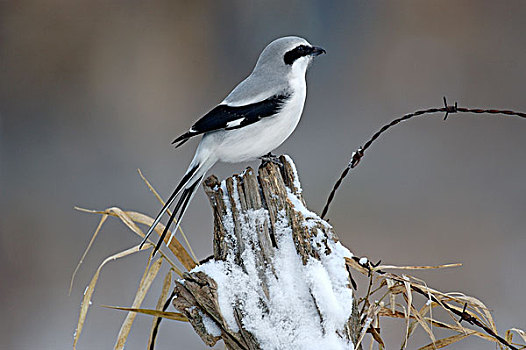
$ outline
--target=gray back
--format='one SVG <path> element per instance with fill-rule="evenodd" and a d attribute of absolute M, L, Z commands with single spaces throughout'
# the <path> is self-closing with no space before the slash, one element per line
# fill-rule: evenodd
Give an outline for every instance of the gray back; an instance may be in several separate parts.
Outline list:
<path fill-rule="evenodd" d="M 225 99 L 222 103 L 235 104 L 239 103 L 242 104 L 250 101 L 261 100 L 276 94 L 289 90 L 287 77 L 291 70 L 292 66 L 285 64 L 284 59 L 285 53 L 299 45 L 310 45 L 305 39 L 293 36 L 288 36 L 277 39 L 268 44 L 260 55 L 256 64 L 251 74 L 234 89 Z"/>

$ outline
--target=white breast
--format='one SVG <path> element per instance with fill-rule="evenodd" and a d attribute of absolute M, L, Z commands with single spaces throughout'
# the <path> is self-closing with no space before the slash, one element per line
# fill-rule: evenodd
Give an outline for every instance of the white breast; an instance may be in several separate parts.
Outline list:
<path fill-rule="evenodd" d="M 283 143 L 292 133 L 296 127 L 301 117 L 304 105 L 306 94 L 306 87 L 304 75 L 299 78 L 291 81 L 292 95 L 277 115 L 270 117 L 264 118 L 260 121 L 239 129 L 221 131 L 204 136 L 211 139 L 208 142 L 215 143 L 215 154 L 220 161 L 227 162 L 240 162 L 256 158 L 264 155 L 272 151 Z"/>

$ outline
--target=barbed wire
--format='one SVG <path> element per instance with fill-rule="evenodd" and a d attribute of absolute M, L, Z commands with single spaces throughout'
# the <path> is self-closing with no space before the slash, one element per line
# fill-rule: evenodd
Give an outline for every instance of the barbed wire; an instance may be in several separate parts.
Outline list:
<path fill-rule="evenodd" d="M 324 218 L 328 211 L 331 203 L 344 178 L 347 176 L 351 169 L 355 168 L 360 162 L 364 155 L 366 150 L 371 146 L 373 142 L 381 136 L 385 132 L 392 127 L 402 122 L 412 118 L 435 113 L 445 113 L 444 120 L 448 118 L 449 114 L 460 113 L 488 114 L 497 115 L 518 116 L 516 117 L 526 118 L 526 113 L 509 110 L 488 109 L 459 107 L 456 102 L 452 105 L 448 105 L 447 102 L 446 97 L 443 97 L 444 107 L 438 108 L 431 108 L 423 110 L 418 110 L 400 117 L 385 125 L 380 129 L 361 147 L 355 150 L 352 154 L 348 164 L 341 174 L 339 178 L 334 185 L 329 195 L 320 218 Z"/>

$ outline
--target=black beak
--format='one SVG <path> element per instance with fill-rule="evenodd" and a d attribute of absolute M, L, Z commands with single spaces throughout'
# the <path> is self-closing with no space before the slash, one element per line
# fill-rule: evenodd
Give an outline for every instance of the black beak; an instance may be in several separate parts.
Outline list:
<path fill-rule="evenodd" d="M 312 50 L 311 55 L 315 57 L 316 56 L 318 56 L 322 54 L 326 54 L 326 52 L 323 48 L 319 47 L 312 47 Z"/>

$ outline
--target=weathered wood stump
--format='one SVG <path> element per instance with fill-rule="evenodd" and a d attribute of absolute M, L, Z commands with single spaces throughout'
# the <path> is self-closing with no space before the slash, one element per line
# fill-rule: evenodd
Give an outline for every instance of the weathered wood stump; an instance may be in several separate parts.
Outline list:
<path fill-rule="evenodd" d="M 288 156 L 280 156 L 281 165 L 270 163 L 261 165 L 257 174 L 251 168 L 220 183 L 214 175 L 203 183 L 214 213 L 214 257 L 183 276 L 182 280 L 176 282 L 174 306 L 187 316 L 195 330 L 207 345 L 212 346 L 221 338 L 229 349 L 352 349 L 358 335 L 355 325 L 360 323 L 352 317 L 352 292 L 344 257 L 352 257 L 351 253 L 340 244 L 331 226 L 306 208 L 295 166 Z"/>

